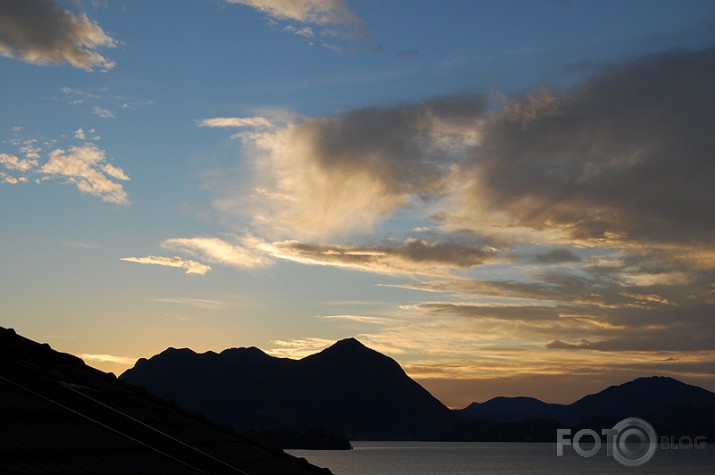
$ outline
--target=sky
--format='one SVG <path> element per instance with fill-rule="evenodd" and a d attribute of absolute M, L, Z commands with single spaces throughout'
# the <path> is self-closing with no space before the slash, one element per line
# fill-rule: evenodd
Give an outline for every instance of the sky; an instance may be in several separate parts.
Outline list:
<path fill-rule="evenodd" d="M 397 360 L 410 375 L 451 408 L 497 396 L 531 396 L 562 403 L 641 376 L 666 375 L 715 391 L 715 22 L 715 3 L 708 1 L 615 1 L 187 0 L 164 2 L 133 0 L 0 0 L 0 325 L 117 374 L 168 347 L 189 347 L 199 352 L 254 345 L 275 356 L 300 358 L 350 336 Z"/>

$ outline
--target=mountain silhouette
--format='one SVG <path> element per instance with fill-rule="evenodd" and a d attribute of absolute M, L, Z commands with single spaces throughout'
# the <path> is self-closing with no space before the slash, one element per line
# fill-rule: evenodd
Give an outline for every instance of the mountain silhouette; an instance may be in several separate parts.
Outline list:
<path fill-rule="evenodd" d="M 237 430 L 247 431 L 281 429 L 304 430 L 317 427 L 330 429 L 354 439 L 411 439 L 440 438 L 464 421 L 409 377 L 394 360 L 366 347 L 356 339 L 350 338 L 338 342 L 319 353 L 297 360 L 269 356 L 257 348 L 236 348 L 217 353 L 197 354 L 191 350 L 170 348 L 148 360 L 142 359 L 131 369 L 120 376 L 121 380 L 142 386 L 154 394 L 175 400 L 178 404 L 205 413 L 210 417 L 227 423 Z"/>
<path fill-rule="evenodd" d="M 464 409 L 456 410 L 455 412 L 464 416 L 476 419 L 507 423 L 516 422 L 532 419 L 553 419 L 557 420 L 561 419 L 565 406 L 558 404 L 551 404 L 532 397 L 503 397 L 499 396 L 482 403 L 472 403 Z"/>
<path fill-rule="evenodd" d="M 365 346 L 353 337 L 340 341 L 320 352 L 298 360 L 273 357 L 256 348 L 232 348 L 219 353 L 210 352 L 198 354 L 191 350 L 170 348 L 149 359 L 140 359 L 134 367 L 120 376 L 121 380 L 144 387 L 150 392 L 225 423 L 242 432 L 265 433 L 280 437 L 287 432 L 332 431 L 353 440 L 464 440 L 487 441 L 553 441 L 558 427 L 610 427 L 625 417 L 642 417 L 651 423 L 659 433 L 674 435 L 712 435 L 715 419 L 715 393 L 665 377 L 640 378 L 585 397 L 569 405 L 546 403 L 530 397 L 499 397 L 455 411 L 450 410 L 405 373 L 396 361 Z"/>
<path fill-rule="evenodd" d="M 482 403 L 473 403 L 465 408 L 454 412 L 476 419 L 498 422 L 513 422 L 532 419 L 555 419 L 567 426 L 584 425 L 587 421 L 597 419 L 618 420 L 628 417 L 644 417 L 652 413 L 651 419 L 660 420 L 667 416 L 667 408 L 678 407 L 681 412 L 690 408 L 694 411 L 715 406 L 715 393 L 696 386 L 689 385 L 669 377 L 654 376 L 641 378 L 619 385 L 612 386 L 595 394 L 588 395 L 568 405 L 545 403 L 537 399 L 520 397 L 508 398 L 498 397 Z"/>

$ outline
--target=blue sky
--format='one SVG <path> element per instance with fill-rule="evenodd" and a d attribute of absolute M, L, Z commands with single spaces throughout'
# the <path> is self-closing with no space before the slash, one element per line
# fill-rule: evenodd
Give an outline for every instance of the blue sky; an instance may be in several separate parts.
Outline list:
<path fill-rule="evenodd" d="M 715 102 L 714 3 L 707 1 L 486 1 L 197 0 L 176 2 L 0 0 L 0 286 L 1 324 L 115 373 L 170 346 L 219 351 L 227 347 L 257 346 L 274 355 L 301 357 L 350 335 L 391 356 L 440 399 L 455 408 L 496 395 L 529 395 L 560 403 L 641 375 L 666 374 L 715 390 L 715 236 L 712 151 Z"/>

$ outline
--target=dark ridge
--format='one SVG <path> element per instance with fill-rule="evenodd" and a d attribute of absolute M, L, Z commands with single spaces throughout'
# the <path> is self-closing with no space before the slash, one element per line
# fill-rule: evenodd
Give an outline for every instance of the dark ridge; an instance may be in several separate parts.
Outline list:
<path fill-rule="evenodd" d="M 301 474 L 329 472 L 233 431 L 230 427 L 210 422 L 202 415 L 182 409 L 173 402 L 149 394 L 145 389 L 117 380 L 114 376 L 87 366 L 78 358 L 54 351 L 47 344 L 39 344 L 0 327 L 0 417 L 2 421 L 2 439 L 0 473 L 62 473 L 143 474 L 166 473 L 180 474 L 211 473 Z M 147 359 L 144 364 L 153 365 Z"/>
<path fill-rule="evenodd" d="M 467 440 L 492 441 L 553 441 L 558 428 L 602 424 L 605 429 L 627 416 L 651 417 L 656 430 L 673 429 L 687 435 L 687 428 L 699 429 L 714 416 L 715 394 L 670 378 L 659 377 L 641 378 L 585 397 L 569 405 L 551 404 L 529 397 L 497 397 L 483 403 L 473 403 L 463 410 L 451 411 L 407 375 L 395 360 L 367 347 L 353 337 L 339 341 L 322 351 L 298 360 L 272 357 L 255 348 L 228 349 L 213 358 L 186 352 L 179 358 L 153 358 L 123 374 L 122 379 L 145 386 L 148 390 L 227 423 L 237 430 L 272 434 L 288 443 L 288 434 L 303 433 L 313 427 L 321 427 L 354 440 Z M 676 418 L 668 415 L 681 414 Z"/>
<path fill-rule="evenodd" d="M 152 392 L 176 400 L 187 407 L 206 412 L 215 419 L 225 421 L 240 431 L 286 430 L 303 432 L 314 427 L 323 427 L 353 439 L 394 439 L 413 440 L 443 438 L 462 418 L 453 413 L 417 383 L 407 376 L 396 361 L 365 346 L 353 337 L 338 342 L 322 351 L 299 360 L 292 360 L 272 357 L 256 349 L 230 349 L 210 361 L 197 354 L 185 360 L 152 359 L 125 372 L 120 378 L 144 386 Z"/>

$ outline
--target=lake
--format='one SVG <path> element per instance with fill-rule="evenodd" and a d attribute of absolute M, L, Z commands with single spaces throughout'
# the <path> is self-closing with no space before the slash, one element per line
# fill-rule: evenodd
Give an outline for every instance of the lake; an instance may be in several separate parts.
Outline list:
<path fill-rule="evenodd" d="M 605 448 L 590 458 L 581 457 L 570 448 L 565 448 L 563 457 L 556 457 L 556 443 L 414 442 L 361 442 L 352 442 L 354 449 L 349 451 L 288 450 L 293 455 L 305 458 L 313 464 L 328 468 L 336 475 L 360 475 L 378 474 L 391 475 L 406 474 L 413 475 L 436 474 L 484 475 L 503 474 L 554 474 L 605 475 L 662 474 L 715 475 L 715 448 L 711 445 L 703 449 L 675 450 L 658 449 L 652 459 L 639 467 L 626 467 L 606 455 Z"/>

